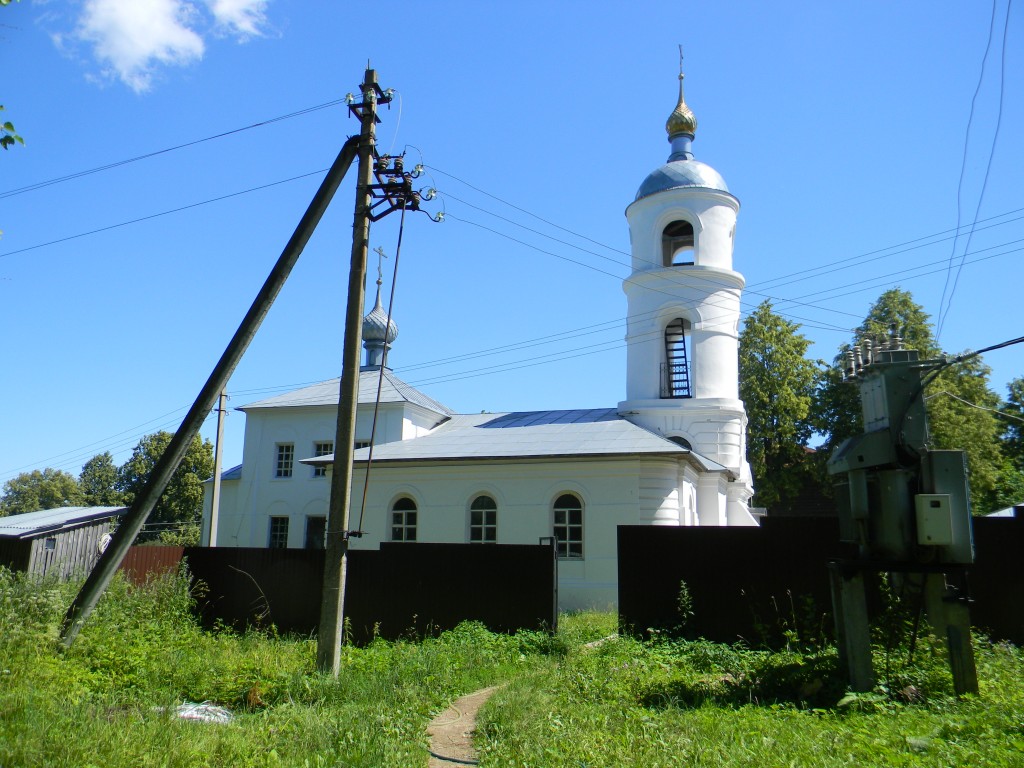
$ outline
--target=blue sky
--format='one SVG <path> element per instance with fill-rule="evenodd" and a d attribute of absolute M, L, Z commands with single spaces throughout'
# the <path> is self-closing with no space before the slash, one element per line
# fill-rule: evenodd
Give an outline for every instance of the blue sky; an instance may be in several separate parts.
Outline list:
<path fill-rule="evenodd" d="M 0 311 L 5 351 L 0 381 L 0 483 L 22 471 L 51 465 L 76 473 L 90 456 L 109 449 L 119 463 L 148 431 L 176 428 L 251 302 L 345 138 L 359 129 L 340 104 L 326 107 L 357 88 L 368 60 L 398 96 L 379 128 L 379 148 L 425 163 L 448 220 L 440 225 L 417 213 L 406 222 L 394 314 L 400 330 L 390 361 L 400 376 L 460 412 L 612 406 L 624 398 L 624 266 L 630 241 L 623 212 L 643 178 L 668 157 L 663 122 L 675 104 L 678 42 L 685 46 L 687 100 L 699 119 L 695 156 L 719 170 L 741 202 L 734 266 L 747 277 L 746 310 L 768 297 L 813 340 L 812 355 L 830 360 L 883 289 L 908 289 L 935 319 L 945 311 L 941 343 L 949 352 L 980 348 L 1020 335 L 1024 196 L 1022 172 L 1024 10 L 1012 8 L 1002 60 L 1006 0 L 996 0 L 994 33 L 976 98 L 993 6 L 983 2 L 733 3 L 438 3 L 374 6 L 361 18 L 357 4 L 243 0 L 24 0 L 0 10 L 0 50 L 6 74 L 0 102 L 27 143 L 0 155 Z M 229 386 L 232 407 L 339 374 L 353 191 L 348 178 Z M 986 355 L 996 391 L 1024 372 L 1024 348 L 1014 347 Z M 240 462 L 244 417 L 232 411 L 225 441 L 225 467 Z M 971 101 L 975 101 L 958 208 L 961 226 L 980 218 L 961 271 L 969 230 L 952 242 Z M 394 255 L 398 217 L 374 224 L 371 245 Z M 298 112 L 304 113 L 128 164 L 123 161 Z M 110 164 L 107 170 L 27 188 Z"/>

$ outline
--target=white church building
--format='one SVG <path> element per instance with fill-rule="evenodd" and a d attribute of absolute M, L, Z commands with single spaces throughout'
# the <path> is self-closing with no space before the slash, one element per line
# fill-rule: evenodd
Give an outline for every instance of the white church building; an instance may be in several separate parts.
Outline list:
<path fill-rule="evenodd" d="M 733 269 L 733 242 L 739 203 L 716 170 L 693 158 L 696 119 L 684 100 L 681 74 L 679 99 L 665 126 L 672 149 L 666 163 L 646 176 L 625 212 L 631 236 L 632 274 L 623 282 L 628 304 L 626 398 L 615 407 L 600 409 L 460 414 L 400 380 L 387 365 L 387 353 L 399 332 L 381 307 L 379 280 L 376 304 L 362 325 L 366 359 L 360 373 L 351 522 L 364 535 L 350 540 L 352 549 L 376 548 L 385 541 L 535 544 L 543 537 L 556 537 L 559 556 L 559 600 L 562 610 L 614 606 L 617 599 L 617 525 L 757 525 L 748 507 L 753 490 L 746 454 L 746 413 L 738 395 L 738 333 L 743 276 Z M 246 416 L 242 464 L 223 473 L 216 545 L 231 547 L 323 547 L 339 394 L 338 378 L 240 407 Z M 364 486 L 378 386 L 381 392 L 368 488 Z M 203 531 L 209 531 L 212 480 L 206 483 Z"/>

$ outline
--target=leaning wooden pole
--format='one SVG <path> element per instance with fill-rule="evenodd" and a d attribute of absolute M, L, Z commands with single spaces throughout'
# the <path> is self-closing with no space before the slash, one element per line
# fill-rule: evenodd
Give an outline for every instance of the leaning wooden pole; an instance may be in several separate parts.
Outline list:
<path fill-rule="evenodd" d="M 323 215 L 357 153 L 360 137 L 352 137 L 345 143 L 267 279 L 188 413 L 121 522 L 113 537 L 66 613 L 61 631 L 61 641 L 67 646 L 71 645 L 116 572 L 149 515 L 152 511 L 254 336 Z"/>
<path fill-rule="evenodd" d="M 317 667 L 322 672 L 338 676 L 343 635 L 345 589 L 347 569 L 354 436 L 360 372 L 360 350 L 372 193 L 376 111 L 379 88 L 375 71 L 367 68 L 361 89 L 363 101 L 358 112 L 361 122 L 361 129 L 351 256 L 345 319 L 343 356 L 330 498 L 325 539 L 325 562 L 318 636 Z"/>

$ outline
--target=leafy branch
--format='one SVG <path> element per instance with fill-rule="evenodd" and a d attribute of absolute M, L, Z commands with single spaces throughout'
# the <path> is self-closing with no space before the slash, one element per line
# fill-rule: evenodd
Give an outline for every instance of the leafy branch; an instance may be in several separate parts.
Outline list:
<path fill-rule="evenodd" d="M 15 143 L 24 145 L 24 141 L 22 137 L 16 133 L 14 125 L 9 121 L 5 121 L 0 126 L 0 146 L 5 150 Z M 3 105 L 0 105 L 0 112 L 5 109 Z"/>

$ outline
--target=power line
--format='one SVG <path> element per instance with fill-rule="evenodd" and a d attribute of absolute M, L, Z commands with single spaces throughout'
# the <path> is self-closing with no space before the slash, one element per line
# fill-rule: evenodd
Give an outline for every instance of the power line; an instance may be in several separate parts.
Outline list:
<path fill-rule="evenodd" d="M 611 262 L 618 266 L 629 268 L 629 265 L 625 264 L 618 260 L 553 237 L 537 230 L 525 226 L 505 217 L 461 200 L 447 193 L 442 193 L 461 203 L 511 224 L 543 237 Z M 608 275 L 612 274 L 583 263 L 563 257 L 536 247 L 475 222 L 448 214 L 449 218 L 478 226 L 520 244 L 525 245 L 546 254 L 554 256 Z M 675 276 L 666 274 L 664 279 L 682 286 L 697 281 L 701 281 L 719 285 L 715 281 L 704 277 L 698 274 L 691 274 L 687 276 L 687 280 L 675 279 Z M 744 292 L 776 301 L 782 300 L 751 288 L 747 287 Z M 828 307 L 818 307 L 808 303 L 807 306 L 843 314 L 857 318 L 855 314 Z M 638 261 L 659 267 L 663 266 L 658 262 L 647 259 L 637 258 Z M 611 275 L 626 282 L 636 283 L 636 281 L 616 275 Z M 789 303 L 802 303 L 796 300 L 785 300 Z M 647 286 L 642 286 L 650 290 L 660 290 Z M 724 309 L 732 309 L 711 303 Z"/>
<path fill-rule="evenodd" d="M 139 161 L 236 134 L 256 128 L 261 127 L 345 103 L 345 99 L 337 99 L 328 102 L 217 134 L 130 158 L 28 185 L 0 193 L 0 199 L 17 195 L 119 167 Z"/>
<path fill-rule="evenodd" d="M 3 253 L 0 253 L 0 258 L 6 257 L 96 234 L 141 222 L 154 219 L 220 201 L 276 186 L 309 177 L 326 173 L 328 169 L 322 169 L 278 181 L 183 206 L 112 225 L 42 243 Z"/>
<path fill-rule="evenodd" d="M 839 288 L 831 288 L 790 299 L 774 296 L 747 288 L 744 293 L 762 296 L 782 306 L 793 304 L 810 308 L 834 312 L 856 318 L 858 315 L 804 300 L 803 299 L 835 292 L 849 286 L 872 282 L 872 287 L 877 287 L 877 281 L 926 268 L 926 264 L 847 284 Z M 541 248 L 476 222 L 449 214 L 448 218 L 470 224 L 539 252 L 627 282 L 638 282 L 630 278 L 624 278 L 594 266 Z M 844 332 L 850 329 L 830 324 L 822 325 L 818 322 L 789 313 L 779 313 L 799 322 L 804 326 Z M 1020 249 L 1013 250 L 971 261 L 973 263 L 1015 252 Z M 1019 242 L 1019 240 L 999 244 L 982 250 L 989 250 Z M 852 294 L 867 289 L 859 289 L 839 294 L 834 294 L 830 298 Z M 673 295 L 669 292 L 650 286 L 641 286 L 647 289 Z M 731 308 L 712 302 L 712 305 L 731 312 Z M 910 276 L 915 278 L 924 276 L 935 271 Z M 670 281 L 684 286 L 683 281 L 671 279 Z"/>
<path fill-rule="evenodd" d="M 773 289 L 815 277 L 819 277 L 857 266 L 861 266 L 868 261 L 875 261 L 933 245 L 949 238 L 933 239 L 952 231 L 960 232 L 959 223 L 955 230 L 945 230 L 857 256 L 838 260 L 828 264 L 792 273 L 784 277 L 791 278 L 806 275 L 795 280 L 791 279 L 786 282 L 780 282 L 783 278 L 777 278 L 757 284 L 746 286 L 745 294 L 760 296 L 781 305 L 795 304 L 821 310 L 833 312 L 859 318 L 856 314 L 829 307 L 823 307 L 815 303 L 802 301 L 801 299 L 824 293 L 834 289 L 829 289 L 793 299 L 780 298 L 756 289 L 770 285 Z M 620 266 L 625 266 L 619 261 L 572 244 L 526 226 L 493 212 L 462 200 L 449 193 L 442 193 L 463 204 L 533 233 L 610 261 Z M 604 274 L 611 274 L 594 267 L 544 250 L 499 231 L 473 221 L 448 214 L 449 218 L 471 224 L 546 254 L 554 256 Z M 539 220 L 580 237 L 585 237 L 573 231 L 555 224 L 525 209 L 477 187 L 439 169 L 433 168 L 439 172 L 451 177 L 477 191 Z M 993 221 L 1024 210 L 1016 209 L 981 221 Z M 983 229 L 1001 226 L 1024 218 L 1024 216 L 991 224 Z M 793 315 L 789 316 L 796 320 L 813 328 L 809 319 Z M 625 253 L 590 238 L 583 238 L 619 253 Z M 640 258 L 640 261 L 661 266 L 654 261 Z M 699 281 L 701 276 L 688 276 Z M 835 325 L 828 330 L 839 330 Z M 619 278 L 628 283 L 629 278 Z M 970 226 L 976 230 L 976 223 Z M 928 239 L 932 242 L 920 242 Z M 680 280 L 672 281 L 683 284 Z M 857 264 L 848 264 L 855 261 Z"/>
<path fill-rule="evenodd" d="M 187 409 L 187 405 L 108 437 L 68 451 L 2 472 L 0 478 L 9 479 L 24 471 L 41 466 L 45 466 L 60 469 L 80 468 L 86 461 L 99 453 L 106 452 L 117 454 L 134 447 L 142 437 L 155 431 L 176 429 L 179 423 L 177 419 L 166 419 L 166 417 Z"/>
<path fill-rule="evenodd" d="M 926 402 L 940 395 L 944 395 L 976 409 L 993 413 L 1004 418 L 1024 423 L 1024 418 L 993 408 L 980 405 L 967 400 L 955 394 L 945 390 L 941 390 L 930 395 L 924 397 Z"/>
<path fill-rule="evenodd" d="M 866 288 L 872 288 L 884 285 L 893 278 L 907 273 L 925 269 L 930 266 L 944 263 L 945 259 L 920 265 L 882 275 L 878 275 L 835 288 L 823 289 L 800 298 L 819 296 L 823 294 L 834 294 L 827 298 L 835 298 L 852 294 L 865 289 L 859 289 L 842 293 L 832 293 L 848 287 L 868 283 L 872 284 Z M 1018 243 L 1024 242 L 1024 238 L 1009 241 L 984 248 L 974 252 L 964 254 L 964 258 Z M 972 264 L 1022 251 L 1024 247 L 1020 247 L 972 260 L 964 264 Z M 939 269 L 908 276 L 912 279 L 938 273 L 943 269 Z"/>
<path fill-rule="evenodd" d="M 853 256 L 836 260 L 814 267 L 798 271 L 746 286 L 745 292 L 771 299 L 775 298 L 756 290 L 772 289 L 801 281 L 789 279 L 800 276 L 804 279 L 823 276 L 847 269 L 861 266 L 866 263 L 924 248 L 953 238 L 943 236 L 971 226 L 975 232 L 1023 220 L 1024 215 L 977 229 L 977 223 L 994 222 L 998 219 L 1024 212 L 1024 208 L 1018 208 L 964 225 L 930 234 Z M 630 256 L 628 252 L 610 246 L 559 225 L 526 209 L 478 187 L 434 166 L 426 166 L 455 180 L 480 193 L 514 209 L 552 226 L 619 254 Z M 566 242 L 521 224 L 488 210 L 462 200 L 447 192 L 441 192 L 457 201 L 531 232 L 623 266 L 622 262 Z M 639 261 L 660 266 L 656 261 L 637 257 Z"/>
<path fill-rule="evenodd" d="M 973 220 L 976 221 L 980 212 L 988 182 L 1002 121 L 1005 86 L 1005 70 L 1009 15 L 1012 5 L 1012 0 L 1007 0 L 1006 15 L 1004 23 L 999 86 L 998 108 L 996 122 L 985 172 Z M 959 280 L 967 250 L 969 249 L 974 230 L 973 223 L 965 246 L 965 254 L 961 258 L 946 305 L 945 311 L 941 311 L 935 337 L 940 339 L 945 320 L 948 315 Z"/>
<path fill-rule="evenodd" d="M 544 223 L 563 231 L 612 251 L 628 256 L 631 255 L 629 253 L 612 247 L 560 225 L 546 219 L 525 209 L 477 187 L 445 171 L 434 166 L 424 166 L 457 181 L 472 189 L 514 209 L 524 213 Z"/>
<path fill-rule="evenodd" d="M 841 269 L 830 269 L 842 264 L 848 264 L 847 268 L 853 268 L 861 264 L 923 248 L 953 239 L 953 237 L 940 237 L 966 228 L 970 225 L 965 224 L 875 250 L 825 263 L 820 266 L 798 271 L 767 280 L 757 284 L 761 288 L 775 287 L 770 284 L 793 277 L 819 271 L 823 274 L 830 274 Z M 1024 208 L 1019 208 L 979 220 L 978 223 L 991 222 L 1015 214 L 1024 212 Z M 1006 221 L 992 224 L 980 230 L 989 229 L 1022 220 L 1024 216 L 1020 216 Z M 925 240 L 930 240 L 930 242 L 921 243 Z"/>
<path fill-rule="evenodd" d="M 946 278 L 940 300 L 939 308 L 940 316 L 945 303 L 958 241 L 961 218 L 962 188 L 965 175 L 969 145 L 969 138 L 974 116 L 977 99 L 983 83 L 985 68 L 993 37 L 997 6 L 997 0 L 992 0 L 992 7 L 987 40 L 981 63 L 981 67 L 977 84 L 971 102 L 965 134 L 961 168 L 957 188 L 956 202 L 957 218 L 957 232 L 953 239 Z M 935 336 L 939 337 L 939 330 Z"/>

